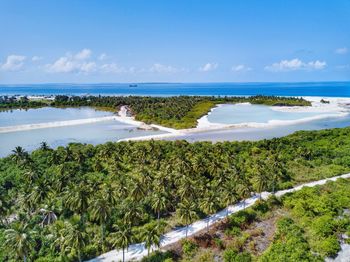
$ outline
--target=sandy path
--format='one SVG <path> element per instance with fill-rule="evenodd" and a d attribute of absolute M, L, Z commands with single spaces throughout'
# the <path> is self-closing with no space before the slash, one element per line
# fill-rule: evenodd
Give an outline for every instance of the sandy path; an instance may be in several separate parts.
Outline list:
<path fill-rule="evenodd" d="M 298 191 L 304 187 L 312 187 L 318 185 L 322 185 L 329 181 L 334 181 L 340 178 L 350 178 L 350 173 L 343 175 L 303 184 L 287 190 L 278 191 L 275 195 L 279 197 L 287 193 L 292 192 Z M 143 258 L 141 257 L 147 256 L 147 250 L 144 245 L 144 243 L 139 243 L 137 244 L 130 245 L 127 252 L 125 252 L 125 257 L 126 261 L 139 260 Z M 183 227 L 167 233 L 162 237 L 161 246 L 162 247 L 172 244 L 186 237 L 186 229 L 187 228 Z M 211 216 L 209 224 L 211 225 L 225 218 L 226 217 L 227 209 L 229 214 L 235 213 L 243 209 L 243 202 L 240 202 L 225 209 Z M 88 261 L 93 262 L 103 262 L 122 261 L 122 250 L 113 250 Z M 188 227 L 188 237 L 206 228 L 207 224 L 207 218 L 200 220 L 193 223 Z M 258 194 L 254 196 L 245 200 L 245 207 L 252 206 L 259 198 Z M 266 199 L 272 194 L 268 192 L 262 192 L 262 198 Z"/>

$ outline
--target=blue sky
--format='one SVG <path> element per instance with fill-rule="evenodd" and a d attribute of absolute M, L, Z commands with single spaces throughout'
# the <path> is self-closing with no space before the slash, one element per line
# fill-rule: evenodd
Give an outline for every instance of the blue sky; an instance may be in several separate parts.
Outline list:
<path fill-rule="evenodd" d="M 52 1 L 44 0 L 0 0 L 0 83 L 25 83 L 74 82 L 78 83 L 101 82 L 225 82 L 288 81 L 337 81 L 350 80 L 350 0 L 314 0 L 302 1 L 288 0 L 282 1 L 262 0 L 171 0 L 104 0 L 69 0 Z"/>

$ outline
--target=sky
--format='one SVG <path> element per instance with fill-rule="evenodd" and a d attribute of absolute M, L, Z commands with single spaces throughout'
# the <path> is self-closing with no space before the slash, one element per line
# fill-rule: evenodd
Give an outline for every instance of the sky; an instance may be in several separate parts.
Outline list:
<path fill-rule="evenodd" d="M 0 84 L 44 83 L 163 82 L 292 82 L 315 81 L 350 81 L 350 0 L 310 0 L 306 1 L 284 0 L 175 0 L 65 0 L 55 1 L 43 0 L 0 0 Z"/>

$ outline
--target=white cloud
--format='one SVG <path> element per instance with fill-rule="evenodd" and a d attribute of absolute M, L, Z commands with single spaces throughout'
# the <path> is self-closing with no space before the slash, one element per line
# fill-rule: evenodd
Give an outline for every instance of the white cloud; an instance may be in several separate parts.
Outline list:
<path fill-rule="evenodd" d="M 200 67 L 199 70 L 200 71 L 205 72 L 212 71 L 216 69 L 217 69 L 218 65 L 217 63 L 206 63 L 206 64 Z"/>
<path fill-rule="evenodd" d="M 242 63 L 241 65 L 233 66 L 231 70 L 235 72 L 247 72 L 252 70 L 252 68 L 244 65 Z"/>
<path fill-rule="evenodd" d="M 100 66 L 100 68 L 101 72 L 106 73 L 121 73 L 128 72 L 128 70 L 123 67 L 120 66 L 115 63 L 107 63 L 109 64 L 104 64 Z"/>
<path fill-rule="evenodd" d="M 87 48 L 83 49 L 79 52 L 76 54 L 75 54 L 74 58 L 78 60 L 85 60 L 89 58 L 90 58 L 90 57 L 92 53 L 93 52 L 89 49 L 85 49 Z"/>
<path fill-rule="evenodd" d="M 290 60 L 283 60 L 277 63 L 272 63 L 274 64 L 265 67 L 265 70 L 270 71 L 277 72 L 286 71 L 307 70 L 319 70 L 324 69 L 327 65 L 328 64 L 324 61 L 319 61 L 319 60 L 307 62 L 307 63 L 297 58 Z"/>
<path fill-rule="evenodd" d="M 73 55 L 72 55 L 68 53 L 64 56 L 57 59 L 54 63 L 46 65 L 46 68 L 48 72 L 55 73 L 90 73 L 96 71 L 97 71 L 97 65 L 95 62 L 91 61 L 86 61 L 91 55 L 92 51 L 88 49 L 84 49 L 79 52 Z"/>
<path fill-rule="evenodd" d="M 169 65 L 165 65 L 158 63 L 156 63 L 152 65 L 148 71 L 155 73 L 175 73 L 179 72 L 184 71 L 184 69 L 178 68 Z"/>
<path fill-rule="evenodd" d="M 6 60 L 5 63 L 1 64 L 0 65 L 0 69 L 3 71 L 17 71 L 23 68 L 24 62 L 26 59 L 26 57 L 25 56 L 17 55 L 9 55 Z"/>
<path fill-rule="evenodd" d="M 86 73 L 88 73 L 93 72 L 97 70 L 97 66 L 95 62 L 87 62 L 82 64 L 81 63 L 80 71 Z"/>
<path fill-rule="evenodd" d="M 38 56 L 34 56 L 30 59 L 34 62 L 35 62 L 39 61 L 43 59 L 43 57 Z"/>
<path fill-rule="evenodd" d="M 98 60 L 102 60 L 100 61 L 107 59 L 107 55 L 104 53 L 103 53 L 99 55 Z"/>
<path fill-rule="evenodd" d="M 337 48 L 335 51 L 336 55 L 337 54 L 343 55 L 348 53 L 348 48 L 344 47 L 340 48 Z"/>

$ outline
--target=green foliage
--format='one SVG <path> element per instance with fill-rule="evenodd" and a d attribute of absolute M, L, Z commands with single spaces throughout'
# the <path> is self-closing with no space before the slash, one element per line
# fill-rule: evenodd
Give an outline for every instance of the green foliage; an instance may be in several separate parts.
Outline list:
<path fill-rule="evenodd" d="M 149 256 L 147 257 L 145 257 L 140 261 L 145 262 L 172 262 L 173 260 L 173 255 L 170 251 L 164 252 L 157 251 L 155 252 Z"/>
<path fill-rule="evenodd" d="M 230 249 L 227 249 L 223 254 L 224 261 L 227 262 L 251 262 L 252 260 L 252 259 L 251 255 L 247 252 L 238 252 L 234 250 Z"/>
<path fill-rule="evenodd" d="M 289 262 L 296 261 L 317 261 L 317 258 L 312 254 L 308 244 L 306 240 L 303 235 L 303 232 L 301 228 L 295 224 L 293 220 L 286 218 L 279 220 L 277 227 L 277 231 L 273 243 L 267 251 L 263 255 L 260 259 L 260 261 L 282 261 Z"/>
<path fill-rule="evenodd" d="M 183 254 L 187 257 L 191 257 L 195 254 L 198 249 L 198 246 L 193 241 L 186 239 L 181 242 L 182 246 L 182 250 Z"/>

